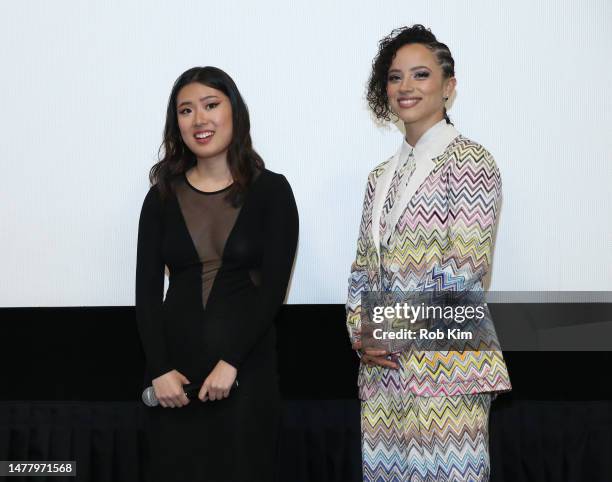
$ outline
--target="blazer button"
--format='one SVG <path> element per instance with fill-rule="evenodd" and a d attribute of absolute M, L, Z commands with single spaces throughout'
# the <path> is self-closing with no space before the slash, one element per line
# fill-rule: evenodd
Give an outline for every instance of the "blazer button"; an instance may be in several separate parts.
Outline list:
<path fill-rule="evenodd" d="M 393 273 L 397 273 L 399 271 L 400 267 L 398 263 L 392 263 L 389 268 Z"/>

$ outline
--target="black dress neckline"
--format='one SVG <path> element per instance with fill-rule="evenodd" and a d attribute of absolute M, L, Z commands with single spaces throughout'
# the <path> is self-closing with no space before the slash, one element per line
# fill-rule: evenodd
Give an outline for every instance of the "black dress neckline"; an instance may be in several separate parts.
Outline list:
<path fill-rule="evenodd" d="M 208 195 L 212 195 L 222 193 L 230 189 L 234 184 L 234 182 L 231 183 L 231 184 L 224 188 L 220 190 L 214 191 L 203 191 L 197 188 L 190 183 L 187 177 L 186 172 L 183 172 L 183 178 L 188 187 L 197 192 L 201 194 Z"/>

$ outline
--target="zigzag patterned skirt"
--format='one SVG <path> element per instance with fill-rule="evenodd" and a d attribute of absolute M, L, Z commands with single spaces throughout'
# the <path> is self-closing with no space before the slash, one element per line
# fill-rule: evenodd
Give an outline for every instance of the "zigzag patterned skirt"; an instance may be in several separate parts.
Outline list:
<path fill-rule="evenodd" d="M 363 480 L 369 482 L 480 482 L 489 480 L 490 467 L 488 445 L 488 422 L 491 400 L 490 393 L 451 396 L 427 397 L 411 395 L 391 398 L 381 393 L 361 402 Z"/>

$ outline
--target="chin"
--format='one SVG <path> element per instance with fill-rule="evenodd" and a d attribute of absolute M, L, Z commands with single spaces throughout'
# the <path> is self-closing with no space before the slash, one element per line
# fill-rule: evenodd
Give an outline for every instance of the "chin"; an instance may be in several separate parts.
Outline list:
<path fill-rule="evenodd" d="M 422 117 L 413 115 L 410 115 L 406 116 L 402 116 L 398 118 L 405 124 L 411 124 L 416 123 L 422 120 Z"/>
<path fill-rule="evenodd" d="M 404 112 L 401 110 L 396 110 L 394 113 L 400 120 L 401 121 L 405 123 L 411 123 L 419 120 L 422 116 L 417 113 L 413 112 Z M 399 114 L 395 113 L 399 111 Z"/>
<path fill-rule="evenodd" d="M 196 155 L 200 157 L 206 157 L 211 156 L 214 150 L 214 146 L 211 150 L 211 146 L 206 146 L 204 147 L 200 145 L 197 145 L 190 147 L 190 150 Z"/>

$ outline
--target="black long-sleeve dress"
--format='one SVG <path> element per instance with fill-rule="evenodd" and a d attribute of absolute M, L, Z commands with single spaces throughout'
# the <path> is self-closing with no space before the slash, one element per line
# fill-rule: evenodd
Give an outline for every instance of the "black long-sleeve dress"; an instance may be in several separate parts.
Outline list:
<path fill-rule="evenodd" d="M 174 195 L 162 201 L 156 185 L 151 187 L 144 200 L 139 223 L 136 280 L 136 311 L 138 327 L 146 357 L 145 386 L 150 386 L 153 379 L 173 369 L 178 370 L 192 382 L 201 384 L 221 359 L 237 368 L 239 385 L 233 387 L 227 399 L 203 402 L 196 398 L 184 407 L 146 409 L 150 456 L 150 480 L 169 482 L 272 481 L 276 463 L 280 401 L 277 376 L 274 318 L 284 299 L 293 263 L 298 237 L 298 214 L 291 188 L 284 176 L 265 169 L 258 172 L 240 207 L 234 208 L 225 198 L 229 188 L 212 193 L 200 191 L 190 184 L 184 174 L 171 181 Z M 163 301 L 164 265 L 169 268 L 169 287 Z"/>

